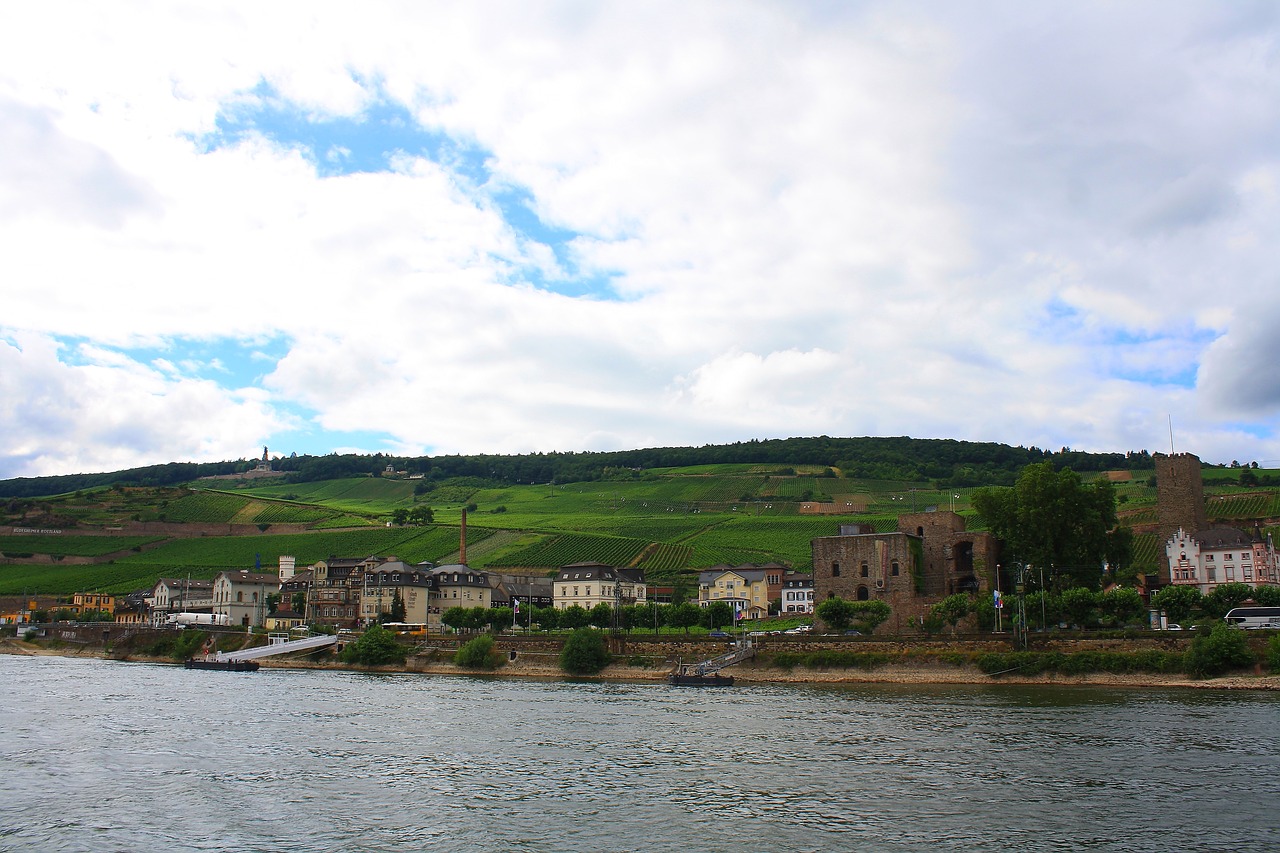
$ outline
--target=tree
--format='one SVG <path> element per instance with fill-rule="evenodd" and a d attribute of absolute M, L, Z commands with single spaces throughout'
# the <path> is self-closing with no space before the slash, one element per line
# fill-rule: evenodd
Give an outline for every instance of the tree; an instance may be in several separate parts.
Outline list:
<path fill-rule="evenodd" d="M 1266 585 L 1259 585 L 1253 591 L 1253 599 L 1256 604 L 1262 606 L 1280 606 L 1280 586 Z"/>
<path fill-rule="evenodd" d="M 724 625 L 731 625 L 734 617 L 734 610 L 728 602 L 722 601 L 713 601 L 707 607 L 702 609 L 706 626 L 713 631 Z"/>
<path fill-rule="evenodd" d="M 511 607 L 496 607 L 487 609 L 485 623 L 492 631 L 499 632 L 512 626 L 514 621 L 514 609 Z"/>
<path fill-rule="evenodd" d="M 815 609 L 815 614 L 829 627 L 835 631 L 842 632 L 848 629 L 854 617 L 854 613 L 851 602 L 838 597 L 829 597 L 818 604 Z"/>
<path fill-rule="evenodd" d="M 534 607 L 532 615 L 532 621 L 544 630 L 550 631 L 556 629 L 559 625 L 559 612 L 553 607 Z"/>
<path fill-rule="evenodd" d="M 607 602 L 601 602 L 592 607 L 589 613 L 589 624 L 594 627 L 604 630 L 611 629 L 613 622 L 613 609 Z"/>
<path fill-rule="evenodd" d="M 1142 613 L 1144 605 L 1141 595 L 1137 590 L 1130 587 L 1115 587 L 1100 596 L 1099 605 L 1102 611 L 1117 625 L 1124 625 L 1133 621 Z"/>
<path fill-rule="evenodd" d="M 408 650 L 396 642 L 395 635 L 379 624 L 375 623 L 368 627 L 359 638 L 345 647 L 340 657 L 344 662 L 366 665 L 385 665 L 403 662 Z"/>
<path fill-rule="evenodd" d="M 574 604 L 559 611 L 559 619 L 560 627 L 572 629 L 578 629 L 589 625 L 590 615 L 586 609 L 579 605 Z"/>
<path fill-rule="evenodd" d="M 1253 588 L 1247 584 L 1237 582 L 1220 584 L 1202 599 L 1203 610 L 1211 616 L 1219 618 L 1223 616 L 1231 609 L 1250 599 L 1253 594 Z"/>
<path fill-rule="evenodd" d="M 390 609 L 388 621 L 399 623 L 405 623 L 407 616 L 407 612 L 405 602 L 400 590 L 397 587 Z"/>
<path fill-rule="evenodd" d="M 620 622 L 622 629 L 628 632 L 654 624 L 653 611 L 652 606 L 634 604 L 622 606 L 620 613 Z"/>
<path fill-rule="evenodd" d="M 1057 586 L 1073 585 L 1096 586 L 1102 565 L 1111 549 L 1119 559 L 1125 557 L 1124 534 L 1109 535 L 1116 524 L 1115 497 L 1111 483 L 1103 478 L 1086 485 L 1069 467 L 1055 473 L 1051 462 L 1026 465 L 1013 488 L 981 488 L 973 494 L 972 505 L 991 533 L 1002 541 L 1006 559 L 1049 568 Z"/>
<path fill-rule="evenodd" d="M 971 612 L 973 603 L 968 594 L 964 593 L 957 593 L 943 599 L 930 607 L 930 613 L 935 616 L 951 628 L 952 635 L 955 636 L 957 624 Z"/>
<path fill-rule="evenodd" d="M 406 524 L 408 520 L 408 510 L 404 508 L 398 508 L 392 512 L 391 517 L 392 523 L 398 526 Z"/>
<path fill-rule="evenodd" d="M 470 615 L 466 609 L 461 607 L 453 607 L 445 610 L 441 616 L 441 622 L 457 631 L 459 631 L 468 626 L 470 619 Z"/>
<path fill-rule="evenodd" d="M 1070 622 L 1081 627 L 1085 627 L 1094 623 L 1094 612 L 1098 602 L 1098 596 L 1092 590 L 1082 587 L 1074 587 L 1063 591 L 1061 598 L 1063 608 Z"/>
<path fill-rule="evenodd" d="M 560 658 L 561 668 L 570 674 L 581 675 L 595 674 L 605 667 L 611 660 L 603 634 L 597 630 L 589 628 L 577 628 L 567 639 L 561 651 Z"/>
<path fill-rule="evenodd" d="M 669 623 L 671 627 L 684 629 L 686 636 L 689 632 L 689 628 L 700 623 L 702 617 L 701 608 L 689 602 L 686 602 L 672 607 L 669 613 Z"/>
<path fill-rule="evenodd" d="M 853 620 L 857 629 L 865 634 L 871 634 L 892 615 L 889 604 L 881 600 L 854 601 L 850 603 Z"/>
<path fill-rule="evenodd" d="M 1202 595 L 1197 587 L 1186 585 L 1170 585 L 1161 589 L 1152 596 L 1152 604 L 1165 612 L 1168 621 L 1175 623 L 1189 622 L 1192 613 L 1200 608 L 1202 603 Z"/>
<path fill-rule="evenodd" d="M 433 523 L 434 519 L 434 512 L 429 506 L 416 506 L 407 512 L 407 521 L 413 524 L 420 525 L 425 525 Z"/>

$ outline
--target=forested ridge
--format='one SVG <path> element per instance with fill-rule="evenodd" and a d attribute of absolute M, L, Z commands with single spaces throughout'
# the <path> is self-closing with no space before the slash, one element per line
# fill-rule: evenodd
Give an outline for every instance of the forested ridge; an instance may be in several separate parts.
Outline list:
<path fill-rule="evenodd" d="M 649 469 L 717 464 L 814 465 L 835 470 L 843 477 L 933 483 L 939 488 L 1012 484 L 1023 467 L 1040 461 L 1081 472 L 1152 468 L 1151 456 L 1146 450 L 1110 453 L 1091 453 L 1064 448 L 1054 451 L 995 443 L 901 437 L 818 437 L 760 440 L 695 447 L 673 447 L 604 452 L 558 452 L 515 455 L 455 455 L 410 457 L 381 454 L 298 455 L 273 459 L 273 467 L 293 482 L 309 482 L 355 476 L 379 476 L 387 467 L 435 480 L 468 477 L 490 483 L 560 483 L 637 478 Z M 207 463 L 170 463 L 109 472 L 0 480 L 0 497 L 34 497 L 110 485 L 171 486 L 208 476 L 233 474 L 252 469 L 256 459 Z"/>

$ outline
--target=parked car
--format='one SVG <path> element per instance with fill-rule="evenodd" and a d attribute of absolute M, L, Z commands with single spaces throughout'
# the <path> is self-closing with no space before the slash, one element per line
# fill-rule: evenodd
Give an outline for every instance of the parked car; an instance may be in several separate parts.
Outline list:
<path fill-rule="evenodd" d="M 808 633 L 812 631 L 812 626 L 808 625 L 800 625 L 787 630 L 782 633 L 790 635 Z"/>
<path fill-rule="evenodd" d="M 1165 630 L 1172 631 L 1179 631 L 1183 630 L 1182 625 L 1175 623 L 1167 623 Z"/>
<path fill-rule="evenodd" d="M 727 632 L 720 630 L 713 630 L 708 633 L 708 637 L 717 638 L 727 638 L 730 636 Z"/>
<path fill-rule="evenodd" d="M 861 636 L 863 633 L 855 629 L 849 629 L 844 631 L 844 635 L 849 636 Z"/>

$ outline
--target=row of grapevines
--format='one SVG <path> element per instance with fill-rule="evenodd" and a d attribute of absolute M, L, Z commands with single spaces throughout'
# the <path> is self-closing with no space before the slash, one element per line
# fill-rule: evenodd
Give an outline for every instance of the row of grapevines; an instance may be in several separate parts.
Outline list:
<path fill-rule="evenodd" d="M 557 567 L 579 562 L 594 561 L 616 566 L 626 566 L 641 553 L 648 543 L 643 540 L 585 534 L 561 534 L 545 542 L 505 555 L 499 565 Z"/>
<path fill-rule="evenodd" d="M 688 546 L 663 544 L 658 546 L 639 563 L 638 567 L 648 572 L 667 572 L 687 567 L 692 554 L 692 548 Z"/>
<path fill-rule="evenodd" d="M 268 524 L 287 523 L 301 524 L 310 523 L 333 517 L 337 514 L 332 510 L 323 509 L 318 507 L 297 505 L 282 503 L 272 503 L 254 516 L 254 523 L 264 523 Z"/>

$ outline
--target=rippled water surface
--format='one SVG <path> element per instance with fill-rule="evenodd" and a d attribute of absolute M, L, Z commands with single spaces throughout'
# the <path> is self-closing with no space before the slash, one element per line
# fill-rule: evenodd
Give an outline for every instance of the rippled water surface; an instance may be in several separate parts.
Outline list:
<path fill-rule="evenodd" d="M 0 850 L 293 850 L 658 851 L 1003 850 L 1280 851 L 1280 698 L 1272 693 L 951 686 L 753 687 L 699 691 L 665 686 L 271 670 L 248 674 L 189 671 L 175 667 L 75 659 L 0 657 L 0 744 L 6 773 L 0 792 Z"/>

